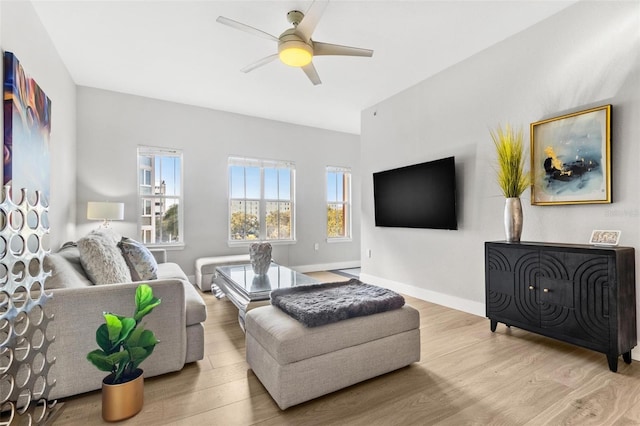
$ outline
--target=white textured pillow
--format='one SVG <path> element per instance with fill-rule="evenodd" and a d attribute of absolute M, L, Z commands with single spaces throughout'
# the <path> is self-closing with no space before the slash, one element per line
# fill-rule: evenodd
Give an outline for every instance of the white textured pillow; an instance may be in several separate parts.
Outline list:
<path fill-rule="evenodd" d="M 91 232 L 86 236 L 78 240 L 78 247 L 80 254 L 80 260 L 87 275 L 94 284 L 106 284 L 127 282 L 131 282 L 132 278 L 128 267 L 117 244 L 119 237 L 114 233 L 107 230 L 97 230 Z"/>

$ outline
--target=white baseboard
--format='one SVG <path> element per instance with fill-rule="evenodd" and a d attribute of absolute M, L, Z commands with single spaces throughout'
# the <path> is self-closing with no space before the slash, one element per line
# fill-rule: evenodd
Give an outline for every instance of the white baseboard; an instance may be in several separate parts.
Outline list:
<path fill-rule="evenodd" d="M 402 283 L 371 275 L 360 273 L 360 280 L 367 283 L 376 285 L 390 289 L 403 294 L 465 312 L 475 315 L 484 317 L 486 314 L 485 304 L 468 300 L 453 296 L 420 288 Z"/>
<path fill-rule="evenodd" d="M 337 262 L 333 263 L 321 264 L 305 265 L 293 266 L 289 266 L 289 268 L 301 273 L 321 271 L 326 271 L 342 269 L 357 268 L 361 266 L 359 259 L 358 261 Z"/>

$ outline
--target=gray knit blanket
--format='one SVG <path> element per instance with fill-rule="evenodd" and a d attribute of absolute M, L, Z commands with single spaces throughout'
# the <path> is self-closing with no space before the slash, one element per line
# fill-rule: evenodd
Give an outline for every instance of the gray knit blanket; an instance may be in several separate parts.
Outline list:
<path fill-rule="evenodd" d="M 354 317 L 374 314 L 400 308 L 406 303 L 402 296 L 390 290 L 372 285 L 363 283 L 356 279 L 352 279 L 346 282 L 341 282 L 307 285 L 275 290 L 271 291 L 271 303 L 309 328 L 327 324 Z"/>

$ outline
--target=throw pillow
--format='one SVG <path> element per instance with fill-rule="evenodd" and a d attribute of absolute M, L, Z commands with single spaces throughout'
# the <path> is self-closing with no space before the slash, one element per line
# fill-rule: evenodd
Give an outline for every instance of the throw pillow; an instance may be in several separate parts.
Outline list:
<path fill-rule="evenodd" d="M 51 275 L 44 279 L 44 286 L 46 290 L 62 288 L 81 288 L 93 285 L 93 283 L 87 279 L 85 275 L 74 268 L 74 266 L 62 255 L 58 253 L 50 253 L 45 256 L 43 262 L 44 272 L 51 272 Z"/>
<path fill-rule="evenodd" d="M 62 258 L 76 271 L 78 275 L 84 278 L 88 282 L 86 283 L 92 284 L 88 278 L 86 272 L 83 267 L 81 262 L 79 250 L 76 242 L 68 242 L 64 244 L 56 254 Z"/>
<path fill-rule="evenodd" d="M 130 269 L 131 276 L 134 281 L 153 280 L 157 279 L 157 274 L 158 266 L 155 258 L 148 248 L 141 243 L 128 237 L 123 237 L 118 244 L 126 263 Z"/>
<path fill-rule="evenodd" d="M 80 255 L 80 261 L 90 280 L 95 284 L 105 284 L 131 282 L 132 278 L 128 267 L 116 243 L 113 232 L 102 230 L 97 230 L 91 232 L 86 236 L 78 240 L 78 248 Z"/>

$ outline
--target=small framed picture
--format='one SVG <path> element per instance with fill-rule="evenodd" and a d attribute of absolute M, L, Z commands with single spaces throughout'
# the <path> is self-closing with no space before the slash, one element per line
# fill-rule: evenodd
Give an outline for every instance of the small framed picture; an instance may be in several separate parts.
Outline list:
<path fill-rule="evenodd" d="M 591 236 L 590 240 L 590 244 L 594 245 L 617 246 L 619 242 L 621 231 L 617 230 L 593 230 Z"/>

